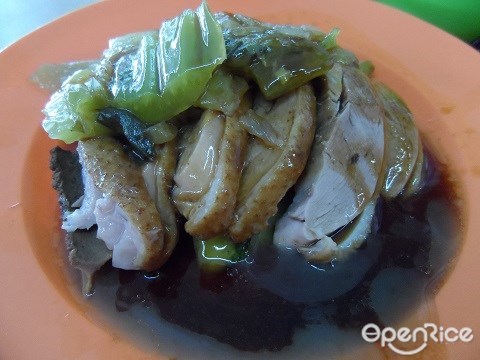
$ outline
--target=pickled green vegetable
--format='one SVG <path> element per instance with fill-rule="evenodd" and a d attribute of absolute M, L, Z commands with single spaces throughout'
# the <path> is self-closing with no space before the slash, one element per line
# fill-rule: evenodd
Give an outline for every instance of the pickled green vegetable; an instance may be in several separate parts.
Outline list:
<path fill-rule="evenodd" d="M 256 252 L 273 244 L 273 238 L 276 224 L 279 219 L 286 213 L 287 209 L 290 204 L 292 200 L 291 194 L 286 194 L 278 204 L 277 209 L 277 213 L 270 217 L 268 221 L 268 226 L 260 232 L 252 236 L 250 240 L 249 246 L 249 250 L 251 254 L 255 254 Z"/>
<path fill-rule="evenodd" d="M 267 120 L 253 111 L 252 109 L 248 109 L 246 113 L 239 117 L 239 121 L 246 130 L 250 134 L 257 137 L 263 141 L 269 146 L 271 146 L 279 148 L 283 148 L 285 144 L 284 140 Z"/>
<path fill-rule="evenodd" d="M 317 31 L 301 28 L 292 34 L 293 28 L 286 26 L 276 26 L 265 24 L 243 16 L 221 14 L 217 18 L 222 25 L 227 53 L 227 60 L 226 65 L 233 70 L 253 79 L 257 84 L 264 95 L 269 99 L 274 99 L 306 83 L 315 78 L 325 74 L 333 66 L 333 58 L 329 51 L 337 48 L 336 41 L 338 30 L 333 30 L 331 34 L 324 35 Z"/>
<path fill-rule="evenodd" d="M 177 17 L 162 24 L 158 37 L 148 33 L 144 35 L 136 52 L 126 55 L 117 61 L 114 71 L 115 75 L 111 87 L 114 97 L 113 106 L 129 109 L 143 121 L 151 124 L 167 120 L 192 106 L 202 94 L 216 67 L 222 63 L 226 57 L 225 46 L 221 28 L 210 12 L 206 4 L 202 4 L 196 11 L 187 10 Z"/>
<path fill-rule="evenodd" d="M 52 139 L 59 139 L 68 144 L 75 141 L 99 135 L 109 134 L 110 130 L 96 121 L 97 111 L 107 106 L 110 100 L 108 91 L 104 85 L 89 68 L 76 72 L 65 81 L 60 89 L 52 95 L 51 99 L 46 105 L 43 111 L 46 117 L 42 123 L 44 129 Z"/>
<path fill-rule="evenodd" d="M 328 50 L 333 49 L 337 47 L 337 38 L 340 32 L 341 31 L 337 28 L 333 28 L 328 34 L 327 33 L 323 39 L 321 39 L 321 43 L 326 50 Z"/>
<path fill-rule="evenodd" d="M 157 105 L 160 100 L 160 91 L 158 79 L 159 75 L 157 61 L 157 57 L 158 35 L 154 33 L 144 35 L 140 41 L 139 49 L 136 52 L 127 54 L 119 59 L 115 64 L 113 81 L 110 87 L 114 98 L 112 105 L 115 107 L 128 109 L 144 121 L 151 118 L 150 112 L 159 112 Z"/>
<path fill-rule="evenodd" d="M 179 16 L 164 23 L 159 32 L 148 32 L 131 34 L 112 40 L 109 49 L 104 52 L 103 60 L 96 70 L 84 69 L 65 81 L 60 90 L 53 94 L 44 111 L 46 116 L 43 126 L 51 138 L 63 140 L 67 143 L 109 133 L 108 129 L 96 121 L 98 110 L 108 106 L 130 110 L 145 124 L 154 124 L 171 118 L 192 106 L 203 93 L 214 71 L 227 58 L 221 27 L 210 12 L 206 4 L 202 4 L 196 11 L 186 10 Z"/>
<path fill-rule="evenodd" d="M 59 90 L 64 82 L 74 73 L 80 70 L 84 70 L 88 69 L 94 71 L 98 64 L 98 61 L 77 61 L 58 64 L 44 64 L 40 66 L 38 70 L 33 73 L 29 79 L 41 88 L 49 91 L 52 93 Z"/>
<path fill-rule="evenodd" d="M 124 55 L 138 51 L 138 49 L 142 41 L 145 37 L 154 36 L 158 36 L 158 30 L 156 31 L 150 31 L 131 33 L 120 36 L 109 40 L 109 44 L 108 48 L 104 51 L 102 56 L 103 64 L 106 67 L 113 64 Z"/>
<path fill-rule="evenodd" d="M 371 77 L 373 73 L 375 68 L 373 63 L 371 61 L 367 60 L 366 60 L 359 63 L 359 69 L 365 74 L 369 77 Z"/>
<path fill-rule="evenodd" d="M 337 46 L 338 47 L 332 48 L 328 51 L 332 59 L 333 63 L 339 63 L 346 66 L 352 66 L 357 67 L 358 65 L 358 60 L 356 56 L 351 52 L 347 50 Z"/>
<path fill-rule="evenodd" d="M 244 261 L 248 253 L 248 244 L 246 243 L 239 244 L 233 243 L 227 236 L 218 236 L 208 240 L 194 240 L 195 249 L 198 262 L 202 269 L 209 271 L 216 271 L 220 270 L 226 266 L 239 262 Z"/>
<path fill-rule="evenodd" d="M 176 137 L 177 133 L 177 127 L 168 122 L 164 121 L 149 127 L 145 130 L 145 134 L 149 137 L 152 142 L 156 144 L 162 144 L 172 140 Z"/>
<path fill-rule="evenodd" d="M 213 76 L 208 83 L 204 93 L 197 101 L 196 106 L 206 109 L 216 110 L 221 111 L 228 116 L 232 116 L 239 106 L 244 95 L 249 89 L 248 83 L 242 77 L 235 76 L 220 67 L 214 72 Z"/>
<path fill-rule="evenodd" d="M 155 154 L 154 144 L 151 140 L 145 133 L 146 129 L 146 125 L 141 122 L 134 114 L 127 110 L 108 107 L 99 111 L 97 119 L 100 123 L 112 130 L 113 134 L 121 139 L 128 147 L 128 148 L 135 159 L 142 161 L 153 161 Z"/>

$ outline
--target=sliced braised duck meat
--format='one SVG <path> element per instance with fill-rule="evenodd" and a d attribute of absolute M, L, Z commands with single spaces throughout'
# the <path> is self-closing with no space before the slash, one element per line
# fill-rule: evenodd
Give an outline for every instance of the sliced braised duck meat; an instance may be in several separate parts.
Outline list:
<path fill-rule="evenodd" d="M 154 201 L 163 223 L 165 231 L 165 245 L 163 249 L 164 255 L 169 257 L 175 247 L 178 240 L 178 233 L 176 215 L 176 211 L 172 202 L 170 195 L 173 185 L 173 177 L 175 172 L 177 161 L 177 151 L 176 142 L 172 140 L 162 145 L 156 146 L 156 156 L 155 160 L 144 165 L 142 172 L 148 192 Z"/>
<path fill-rule="evenodd" d="M 416 164 L 401 196 L 405 198 L 418 195 L 423 192 L 426 191 L 439 182 L 439 173 L 433 160 L 429 152 L 425 148 L 421 141 L 419 144 L 419 150 Z"/>
<path fill-rule="evenodd" d="M 437 172 L 428 152 L 424 148 L 418 130 L 415 125 L 413 115 L 400 97 L 392 90 L 382 83 L 375 83 L 375 89 L 381 100 L 385 110 L 386 115 L 385 120 L 385 177 L 381 193 L 384 198 L 393 198 L 401 194 L 404 198 L 416 195 L 427 188 L 434 183 Z"/>
<path fill-rule="evenodd" d="M 98 225 L 97 237 L 105 242 L 108 249 L 112 250 L 112 265 L 119 268 L 151 271 L 160 267 L 168 258 L 169 254 L 164 251 L 170 248 L 166 238 L 163 224 L 154 202 L 148 193 L 140 168 L 135 165 L 124 151 L 120 143 L 111 138 L 96 138 L 78 142 L 77 149 L 82 169 L 82 175 L 85 188 L 85 194 L 81 207 L 68 215 L 61 227 L 70 232 L 79 229 L 89 229 L 92 225 L 92 221 Z"/>
<path fill-rule="evenodd" d="M 96 238 L 96 227 L 93 227 L 88 230 L 78 230 L 66 234 L 65 240 L 67 247 L 69 261 L 73 267 L 81 271 L 82 277 L 82 290 L 86 296 L 92 292 L 93 286 L 94 274 L 108 261 L 112 258 L 112 251 L 108 249 L 103 241 Z M 62 213 L 62 218 L 64 218 L 70 213 L 75 210 L 77 202 L 80 207 L 84 192 L 84 187 L 82 179 L 82 170 L 77 152 L 64 150 L 56 146 L 51 152 L 50 167 L 53 172 L 53 187 L 58 192 Z"/>
<path fill-rule="evenodd" d="M 344 260 L 364 244 L 375 225 L 375 209 L 378 198 L 368 203 L 360 215 L 358 216 L 335 236 L 335 242 L 331 237 L 327 236 L 320 241 L 307 244 L 296 249 L 310 262 L 328 262 L 334 259 L 340 260 Z"/>
<path fill-rule="evenodd" d="M 291 247 L 308 247 L 320 241 L 328 240 L 328 236 L 350 222 L 363 211 L 374 195 L 382 181 L 382 166 L 384 154 L 384 116 L 383 109 L 373 89 L 369 79 L 356 67 L 345 67 L 337 63 L 327 75 L 325 88 L 318 104 L 317 130 L 310 157 L 304 175 L 297 185 L 295 198 L 286 213 L 277 223 L 274 235 L 274 243 L 280 246 Z"/>
<path fill-rule="evenodd" d="M 232 239 L 237 242 L 242 242 L 266 228 L 268 219 L 277 212 L 277 205 L 291 186 L 295 183 L 302 172 L 307 161 L 315 130 L 315 117 L 316 101 L 311 85 L 305 85 L 276 100 L 273 104 L 261 99 L 257 99 L 253 110 L 270 128 L 275 130 L 278 141 L 277 147 L 257 137 L 251 136 L 248 143 L 233 222 L 229 229 L 229 233 Z"/>
<path fill-rule="evenodd" d="M 59 202 L 63 218 L 64 214 L 75 210 L 77 202 L 81 202 L 84 194 L 84 187 L 82 179 L 82 169 L 78 159 L 78 153 L 65 150 L 59 147 L 55 147 L 50 152 L 50 168 L 53 172 L 52 181 L 53 188 L 58 192 L 59 198 Z"/>
<path fill-rule="evenodd" d="M 247 139 L 247 132 L 238 121 L 238 117 L 246 111 L 248 104 L 244 101 L 232 118 L 216 111 L 206 110 L 197 125 L 185 137 L 184 151 L 181 155 L 174 178 L 173 201 L 180 213 L 186 217 L 185 229 L 190 235 L 206 239 L 223 234 L 231 223 L 237 195 L 242 168 L 244 151 Z"/>
<path fill-rule="evenodd" d="M 108 261 L 112 258 L 112 251 L 107 248 L 104 241 L 97 238 L 96 233 L 96 229 L 95 227 L 88 230 L 77 230 L 71 233 L 67 233 L 65 239 L 69 261 L 73 267 L 81 271 L 82 277 L 82 290 L 83 294 L 88 295 L 92 293 L 95 273 Z"/>
<path fill-rule="evenodd" d="M 399 195 L 404 189 L 414 169 L 419 152 L 420 138 L 411 113 L 404 103 L 391 89 L 380 83 L 375 83 L 375 89 L 382 103 L 385 110 L 385 177 L 381 193 L 386 198 L 393 198 Z M 424 151 L 420 149 L 420 152 Z"/>

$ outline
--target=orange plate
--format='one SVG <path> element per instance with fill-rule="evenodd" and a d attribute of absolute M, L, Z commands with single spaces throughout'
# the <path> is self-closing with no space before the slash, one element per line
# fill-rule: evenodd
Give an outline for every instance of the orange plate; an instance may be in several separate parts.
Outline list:
<path fill-rule="evenodd" d="M 62 270 L 61 249 L 57 247 L 59 235 L 55 196 L 49 185 L 48 150 L 54 143 L 41 131 L 42 108 L 49 96 L 28 82 L 29 75 L 43 63 L 54 63 L 99 57 L 109 38 L 130 32 L 157 28 L 162 20 L 176 15 L 186 8 L 195 8 L 200 1 L 123 0 L 103 2 L 66 16 L 36 31 L 0 53 L 0 156 L 2 161 L 0 211 L 0 282 L 3 293 L 0 297 L 0 359 L 119 359 L 160 357 L 145 352 L 114 331 L 89 320 L 90 309 L 71 294 L 70 285 Z M 412 17 L 373 2 L 353 0 L 321 1 L 317 0 L 275 1 L 244 0 L 240 1 L 210 0 L 211 9 L 243 13 L 273 22 L 304 23 L 316 25 L 323 29 L 341 28 L 340 44 L 352 50 L 361 58 L 371 59 L 377 66 L 376 76 L 398 91 L 415 113 L 420 128 L 440 159 L 449 163 L 465 196 L 463 203 L 465 243 L 454 269 L 436 297 L 436 302 L 440 325 L 473 328 L 475 336 L 480 337 L 480 241 L 480 54 L 453 37 Z M 452 359 L 476 359 L 480 357 L 480 341 L 475 337 L 472 343 L 447 345 Z"/>

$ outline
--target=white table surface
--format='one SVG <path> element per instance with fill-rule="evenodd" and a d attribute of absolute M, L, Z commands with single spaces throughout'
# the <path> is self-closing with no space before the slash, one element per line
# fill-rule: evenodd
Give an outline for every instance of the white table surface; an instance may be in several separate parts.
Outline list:
<path fill-rule="evenodd" d="M 0 51 L 29 33 L 42 26 L 64 15 L 98 1 L 99 0 L 0 0 Z"/>

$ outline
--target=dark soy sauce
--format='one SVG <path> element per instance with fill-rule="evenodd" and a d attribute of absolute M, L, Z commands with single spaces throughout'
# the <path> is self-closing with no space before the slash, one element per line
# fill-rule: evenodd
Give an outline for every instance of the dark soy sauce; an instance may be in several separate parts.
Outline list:
<path fill-rule="evenodd" d="M 334 344 L 340 343 L 348 348 L 361 344 L 360 331 L 363 325 L 373 322 L 381 326 L 393 325 L 414 309 L 440 285 L 445 272 L 458 249 L 460 226 L 457 195 L 445 169 L 438 167 L 430 178 L 428 189 L 424 193 L 407 200 L 381 201 L 377 206 L 375 230 L 369 237 L 364 245 L 346 261 L 320 266 L 311 266 L 296 252 L 276 249 L 273 245 L 256 252 L 245 262 L 215 274 L 202 273 L 196 260 L 191 238 L 184 232 L 171 258 L 158 272 L 150 273 L 117 270 L 108 265 L 102 270 L 97 279 L 95 294 L 88 300 L 109 314 L 105 319 L 115 328 L 123 328 L 128 336 L 135 338 L 145 346 L 156 349 L 163 354 L 184 358 L 252 358 L 307 357 L 317 354 L 334 357 L 338 351 Z"/>

